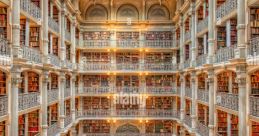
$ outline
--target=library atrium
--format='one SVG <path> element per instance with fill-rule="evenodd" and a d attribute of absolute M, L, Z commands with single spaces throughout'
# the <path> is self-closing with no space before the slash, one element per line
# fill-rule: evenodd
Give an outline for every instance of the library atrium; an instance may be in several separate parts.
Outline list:
<path fill-rule="evenodd" d="M 0 136 L 259 136 L 259 0 L 0 0 Z"/>

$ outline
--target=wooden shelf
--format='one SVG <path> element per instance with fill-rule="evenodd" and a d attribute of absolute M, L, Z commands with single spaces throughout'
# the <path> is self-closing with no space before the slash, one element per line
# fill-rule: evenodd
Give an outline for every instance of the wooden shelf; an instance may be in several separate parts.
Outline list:
<path fill-rule="evenodd" d="M 146 108 L 149 109 L 158 109 L 171 110 L 173 107 L 173 97 L 150 97 L 146 99 Z"/>
<path fill-rule="evenodd" d="M 117 40 L 139 40 L 139 32 L 117 32 L 116 35 Z"/>
<path fill-rule="evenodd" d="M 147 76 L 146 77 L 146 86 L 149 87 L 155 86 L 156 87 L 172 87 L 173 83 L 173 75 L 149 75 Z"/>
<path fill-rule="evenodd" d="M 251 38 L 254 38 L 259 36 L 259 8 L 253 8 L 255 7 L 251 8 L 250 9 L 250 28 Z"/>
<path fill-rule="evenodd" d="M 172 63 L 172 59 L 174 55 L 174 53 L 160 52 L 149 52 L 145 54 L 145 63 L 153 64 L 156 63 L 154 64 L 159 63 Z"/>
<path fill-rule="evenodd" d="M 110 40 L 111 33 L 106 31 L 101 31 L 103 32 L 84 32 L 84 34 L 83 39 L 86 40 Z"/>
<path fill-rule="evenodd" d="M 39 49 L 40 48 L 40 44 L 39 39 L 40 41 L 40 36 L 39 31 L 40 33 L 40 28 L 38 27 L 30 27 L 30 39 L 29 46 L 34 48 L 38 48 Z"/>
<path fill-rule="evenodd" d="M 109 85 L 109 76 L 107 75 L 84 75 L 83 78 L 84 87 L 108 87 Z"/>
<path fill-rule="evenodd" d="M 65 110 L 66 116 L 69 116 L 71 113 L 71 101 L 69 99 L 65 101 Z"/>
<path fill-rule="evenodd" d="M 116 76 L 116 87 L 139 87 L 140 83 L 140 81 L 139 76 L 133 75 L 120 75 Z"/>
<path fill-rule="evenodd" d="M 223 136 L 227 136 L 227 113 L 226 113 L 222 111 L 218 110 L 218 117 L 217 122 L 218 120 L 217 124 L 217 128 L 218 126 L 217 131 L 218 133 Z"/>
<path fill-rule="evenodd" d="M 158 32 L 159 31 L 153 32 L 149 31 L 151 32 L 146 32 L 145 35 L 145 39 L 148 40 L 172 40 L 172 32 L 168 31 Z"/>
<path fill-rule="evenodd" d="M 0 136 L 6 136 L 6 123 L 7 122 L 4 121 L 0 122 Z"/>
<path fill-rule="evenodd" d="M 251 75 L 251 95 L 254 96 L 259 96 L 259 71 L 256 72 Z"/>
<path fill-rule="evenodd" d="M 110 107 L 110 100 L 106 97 L 83 97 L 82 99 L 83 103 L 82 101 L 82 106 L 84 110 L 95 109 L 109 109 Z"/>
<path fill-rule="evenodd" d="M 83 52 L 82 55 L 83 58 L 85 58 L 85 63 L 109 63 L 111 60 L 110 53 L 104 52 Z"/>
<path fill-rule="evenodd" d="M 165 120 L 152 120 L 145 123 L 146 130 L 146 133 L 172 133 L 173 121 Z"/>
<path fill-rule="evenodd" d="M 218 49 L 226 47 L 226 27 L 225 26 L 223 27 L 218 27 L 217 30 L 217 47 L 218 45 L 217 49 Z"/>
<path fill-rule="evenodd" d="M 102 120 L 85 120 L 81 122 L 83 127 L 83 133 L 110 133 L 110 123 L 108 121 Z"/>
<path fill-rule="evenodd" d="M 259 136 L 259 122 L 256 122 L 252 121 L 252 126 L 251 130 L 252 132 L 252 136 Z"/>
<path fill-rule="evenodd" d="M 121 63 L 126 63 L 130 64 L 139 63 L 140 58 L 140 54 L 137 52 L 124 52 L 122 53 L 116 53 L 116 63 L 120 64 Z"/>
<path fill-rule="evenodd" d="M 58 113 L 59 115 L 58 110 L 58 104 L 55 104 L 48 107 L 48 121 L 50 124 L 49 125 L 53 124 L 57 122 L 58 122 Z"/>
<path fill-rule="evenodd" d="M 7 12 L 7 8 L 3 7 L 0 7 L 0 38 L 2 38 L 6 39 L 7 37 L 7 16 L 8 18 Z"/>
<path fill-rule="evenodd" d="M 51 89 L 58 89 L 58 83 L 59 85 L 58 79 L 58 75 L 57 75 L 53 73 L 50 74 L 51 80 Z"/>
<path fill-rule="evenodd" d="M 24 136 L 25 134 L 25 115 L 20 115 L 18 119 L 18 120 L 19 125 L 18 123 L 19 130 L 19 136 Z"/>
<path fill-rule="evenodd" d="M 38 92 L 39 90 L 39 75 L 33 72 L 28 72 L 28 92 Z"/>
<path fill-rule="evenodd" d="M 37 111 L 39 110 L 28 113 L 28 134 L 29 132 L 28 136 L 33 136 L 39 133 L 39 111 Z"/>

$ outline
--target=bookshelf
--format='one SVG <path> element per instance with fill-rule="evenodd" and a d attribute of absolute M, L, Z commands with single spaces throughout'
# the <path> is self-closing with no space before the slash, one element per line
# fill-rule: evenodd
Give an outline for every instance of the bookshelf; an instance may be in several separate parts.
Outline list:
<path fill-rule="evenodd" d="M 0 71 L 0 97 L 2 95 L 6 95 L 6 74 L 4 72 Z"/>
<path fill-rule="evenodd" d="M 69 116 L 71 112 L 71 103 L 69 99 L 65 101 L 65 110 L 66 116 Z"/>
<path fill-rule="evenodd" d="M 217 44 L 218 48 L 217 49 L 223 48 L 226 47 L 226 27 L 217 27 Z"/>
<path fill-rule="evenodd" d="M 83 133 L 86 133 L 84 134 L 89 133 L 110 133 L 110 123 L 108 121 L 104 120 L 85 120 L 81 122 L 81 123 L 83 127 Z"/>
<path fill-rule="evenodd" d="M 32 4 L 33 3 L 38 7 L 40 7 L 40 0 L 31 0 Z"/>
<path fill-rule="evenodd" d="M 252 121 L 252 126 L 251 130 L 252 132 L 252 136 L 259 136 L 259 122 L 256 122 Z"/>
<path fill-rule="evenodd" d="M 153 64 L 156 63 L 172 63 L 172 59 L 174 55 L 174 53 L 170 52 L 172 53 L 164 52 L 149 52 L 145 54 L 145 61 L 144 59 L 145 63 Z"/>
<path fill-rule="evenodd" d="M 83 79 L 84 87 L 108 87 L 109 85 L 109 76 L 107 75 L 83 75 Z"/>
<path fill-rule="evenodd" d="M 23 114 L 24 115 L 20 115 L 18 118 L 18 122 L 19 132 L 19 136 L 24 136 L 25 134 L 25 115 Z"/>
<path fill-rule="evenodd" d="M 55 105 L 49 106 L 49 115 L 51 116 L 48 116 L 49 118 L 50 123 L 53 124 L 57 122 L 58 122 L 58 104 L 53 104 Z"/>
<path fill-rule="evenodd" d="M 138 87 L 140 84 L 139 76 L 133 75 L 119 75 L 117 76 L 116 77 L 116 87 Z"/>
<path fill-rule="evenodd" d="M 205 124 L 205 113 L 203 105 L 199 104 L 198 105 L 198 121 L 203 124 Z"/>
<path fill-rule="evenodd" d="M 139 32 L 117 32 L 116 35 L 117 40 L 139 40 Z"/>
<path fill-rule="evenodd" d="M 75 98 L 75 110 L 78 111 L 79 109 L 79 98 Z"/>
<path fill-rule="evenodd" d="M 181 87 L 180 78 L 180 76 L 178 74 L 176 77 L 176 81 L 177 87 Z"/>
<path fill-rule="evenodd" d="M 66 20 L 66 29 L 69 33 L 71 30 L 71 24 L 69 19 L 67 17 Z"/>
<path fill-rule="evenodd" d="M 175 97 L 177 98 L 176 102 L 177 100 L 177 111 L 180 111 L 181 105 L 180 97 Z"/>
<path fill-rule="evenodd" d="M 76 30 L 75 35 L 76 39 L 79 39 L 80 31 L 77 27 Z"/>
<path fill-rule="evenodd" d="M 82 57 L 86 58 L 85 59 L 85 62 L 88 63 L 109 63 L 111 60 L 110 53 L 104 52 L 84 52 L 82 53 Z"/>
<path fill-rule="evenodd" d="M 70 78 L 71 80 L 70 75 L 66 74 L 65 76 L 66 80 L 66 88 L 70 88 Z"/>
<path fill-rule="evenodd" d="M 146 99 L 146 108 L 149 109 L 160 109 L 169 110 L 173 108 L 173 97 L 150 97 Z"/>
<path fill-rule="evenodd" d="M 30 39 L 29 46 L 35 48 L 39 48 L 40 46 L 40 41 L 39 43 L 40 38 L 39 40 L 40 37 L 39 36 L 40 28 L 38 27 L 30 27 Z"/>
<path fill-rule="evenodd" d="M 199 75 L 198 78 L 198 88 L 201 89 L 205 89 L 206 87 L 206 80 L 207 74 L 205 73 L 203 73 Z"/>
<path fill-rule="evenodd" d="M 146 130 L 146 133 L 172 133 L 173 122 L 168 120 L 152 120 L 145 123 Z"/>
<path fill-rule="evenodd" d="M 57 56 L 59 55 L 59 51 L 58 42 L 58 38 L 57 37 L 53 37 L 52 44 L 52 53 Z"/>
<path fill-rule="evenodd" d="M 7 37 L 7 8 L 3 7 L 0 7 L 0 38 L 2 38 L 6 39 Z"/>
<path fill-rule="evenodd" d="M 217 114 L 218 114 L 217 125 L 218 129 L 217 127 L 217 132 L 222 136 L 227 136 L 227 113 L 219 110 L 218 109 Z"/>
<path fill-rule="evenodd" d="M 190 82 L 191 78 L 190 74 L 189 74 L 185 76 L 185 87 L 186 87 L 190 88 L 191 86 L 191 82 L 190 84 L 191 80 Z"/>
<path fill-rule="evenodd" d="M 37 111 L 39 110 L 28 113 L 28 136 L 33 136 L 39 133 L 39 111 Z"/>
<path fill-rule="evenodd" d="M 5 136 L 6 134 L 6 123 L 7 122 L 3 121 L 1 122 L 0 123 L 0 136 Z"/>
<path fill-rule="evenodd" d="M 38 92 L 39 90 L 39 75 L 33 72 L 28 72 L 28 92 Z"/>
<path fill-rule="evenodd" d="M 230 34 L 231 38 L 230 37 L 231 41 L 231 47 L 232 47 L 237 44 L 237 28 L 236 30 L 237 24 L 237 19 L 232 19 L 230 20 L 231 28 Z"/>
<path fill-rule="evenodd" d="M 180 40 L 180 28 L 177 28 L 176 31 L 176 39 L 179 40 Z"/>
<path fill-rule="evenodd" d="M 139 63 L 140 58 L 140 54 L 137 52 L 119 52 L 121 53 L 116 53 L 116 63 L 120 64 L 121 63 L 134 64 Z"/>
<path fill-rule="evenodd" d="M 232 72 L 231 76 L 232 74 L 232 93 L 234 94 L 238 94 L 238 83 L 236 81 L 236 77 L 237 77 L 236 73 Z"/>
<path fill-rule="evenodd" d="M 253 8 L 255 7 L 251 8 L 250 9 L 250 28 L 251 38 L 254 38 L 259 36 L 259 8 Z"/>
<path fill-rule="evenodd" d="M 20 44 L 21 46 L 25 46 L 26 32 L 26 19 L 20 19 Z"/>
<path fill-rule="evenodd" d="M 252 75 L 251 73 L 251 95 L 253 96 L 257 96 L 258 98 L 259 94 L 259 71 L 256 71 L 258 72 L 254 72 Z"/>
<path fill-rule="evenodd" d="M 232 115 L 231 116 L 231 136 L 238 136 L 238 116 Z"/>
<path fill-rule="evenodd" d="M 111 33 L 107 31 L 103 31 L 99 32 L 84 32 L 83 37 L 84 40 L 110 40 L 111 36 Z"/>
<path fill-rule="evenodd" d="M 228 93 L 229 91 L 228 87 L 229 88 L 228 84 L 229 86 L 229 73 L 227 72 L 223 72 L 221 73 L 217 76 L 217 84 L 218 92 L 223 92 Z"/>
<path fill-rule="evenodd" d="M 147 76 L 146 77 L 146 86 L 149 87 L 155 86 L 158 87 L 172 87 L 173 81 L 173 75 L 149 75 Z"/>
<path fill-rule="evenodd" d="M 202 38 L 198 38 L 198 46 L 197 51 L 198 49 L 198 54 L 197 55 L 199 56 L 204 54 L 204 39 Z"/>
<path fill-rule="evenodd" d="M 25 89 L 25 81 L 24 74 L 22 71 L 20 78 L 21 76 L 21 80 L 23 80 L 19 83 L 18 90 L 19 88 L 19 93 L 24 93 Z"/>
<path fill-rule="evenodd" d="M 110 100 L 106 97 L 83 97 L 82 100 L 82 106 L 84 110 L 91 109 L 109 109 L 110 107 Z"/>
<path fill-rule="evenodd" d="M 54 5 L 53 6 L 53 18 L 58 24 L 59 20 L 59 12 L 58 8 Z"/>
<path fill-rule="evenodd" d="M 202 5 L 198 8 L 197 13 L 197 17 L 198 21 L 199 21 L 203 20 L 204 12 L 204 6 Z"/>
<path fill-rule="evenodd" d="M 190 117 L 191 113 L 191 101 L 186 99 L 186 105 L 185 109 L 186 115 L 189 115 Z"/>
<path fill-rule="evenodd" d="M 172 32 L 168 31 L 158 32 L 159 31 L 155 32 L 154 31 L 152 32 L 146 32 L 145 35 L 145 39 L 148 40 L 172 40 Z"/>
<path fill-rule="evenodd" d="M 50 74 L 51 80 L 51 89 L 58 89 L 58 83 L 59 85 L 58 80 L 58 75 L 57 75 L 53 73 Z"/>
<path fill-rule="evenodd" d="M 190 49 L 191 46 L 188 44 L 185 45 L 185 51 L 184 49 L 185 53 L 185 60 L 188 60 L 190 57 L 190 52 L 191 54 Z"/>
<path fill-rule="evenodd" d="M 189 23 L 190 19 L 189 17 L 188 17 L 185 22 L 185 32 L 188 32 L 190 29 L 190 21 Z"/>
<path fill-rule="evenodd" d="M 71 45 L 66 45 L 66 60 L 69 60 L 70 62 L 71 58 Z"/>

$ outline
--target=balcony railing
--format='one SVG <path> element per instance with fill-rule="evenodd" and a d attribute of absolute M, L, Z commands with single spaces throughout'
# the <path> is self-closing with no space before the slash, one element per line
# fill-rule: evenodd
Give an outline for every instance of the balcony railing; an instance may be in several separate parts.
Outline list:
<path fill-rule="evenodd" d="M 186 60 L 184 62 L 184 69 L 189 68 L 190 68 L 190 63 L 191 65 L 190 60 L 190 59 Z"/>
<path fill-rule="evenodd" d="M 198 90 L 197 94 L 198 92 L 197 99 L 201 101 L 206 102 L 208 103 L 209 101 L 209 92 L 203 89 L 198 89 Z"/>
<path fill-rule="evenodd" d="M 65 38 L 67 41 L 71 41 L 71 33 L 67 31 L 65 33 Z"/>
<path fill-rule="evenodd" d="M 51 125 L 48 127 L 47 133 L 49 136 L 53 136 L 57 135 L 60 131 L 60 126 L 59 128 L 58 123 L 55 123 Z"/>
<path fill-rule="evenodd" d="M 175 91 L 177 91 L 175 87 L 146 87 L 146 92 L 149 94 L 176 94 L 177 92 Z"/>
<path fill-rule="evenodd" d="M 198 34 L 199 33 L 207 29 L 208 27 L 208 17 L 205 18 L 201 21 L 198 22 L 197 29 Z"/>
<path fill-rule="evenodd" d="M 58 99 L 59 90 L 57 89 L 50 89 L 52 90 L 48 90 L 48 103 L 50 103 L 54 101 L 57 101 Z"/>
<path fill-rule="evenodd" d="M 96 110 L 92 109 L 88 109 L 90 110 L 78 111 L 77 112 L 77 118 L 84 117 L 99 117 L 97 118 L 103 117 L 107 117 L 111 116 L 111 110 L 105 109 L 101 110 L 101 109 Z"/>
<path fill-rule="evenodd" d="M 203 55 L 198 56 L 196 60 L 196 66 L 204 66 L 202 65 L 206 64 L 207 60 L 207 54 L 203 54 Z"/>
<path fill-rule="evenodd" d="M 119 70 L 139 70 L 140 68 L 140 64 L 138 63 L 117 63 L 116 65 L 116 69 Z"/>
<path fill-rule="evenodd" d="M 167 117 L 171 118 L 169 117 L 173 118 L 171 117 L 176 118 L 180 118 L 180 116 L 179 112 L 178 112 L 175 110 L 152 110 L 146 109 L 144 113 L 146 114 L 143 116 L 148 117 Z"/>
<path fill-rule="evenodd" d="M 72 96 L 71 95 L 71 88 L 65 88 L 64 97 L 65 98 Z"/>
<path fill-rule="evenodd" d="M 51 17 L 49 17 L 48 20 L 48 24 L 49 28 L 50 28 L 57 33 L 59 33 L 59 26 L 57 22 Z"/>
<path fill-rule="evenodd" d="M 172 133 L 115 133 L 114 136 L 172 136 Z M 83 134 L 83 136 L 111 136 L 111 134 L 109 133 L 87 133 Z"/>
<path fill-rule="evenodd" d="M 72 115 L 70 113 L 68 116 L 67 114 L 64 120 L 64 126 L 66 127 L 70 124 L 72 123 Z"/>
<path fill-rule="evenodd" d="M 0 116 L 2 116 L 7 115 L 8 107 L 8 97 L 6 96 L 1 96 L 0 99 Z"/>
<path fill-rule="evenodd" d="M 184 119 L 184 123 L 189 127 L 191 128 L 192 126 L 192 120 L 190 116 L 189 115 L 185 115 Z"/>
<path fill-rule="evenodd" d="M 250 100 L 249 98 L 250 102 L 250 114 L 254 116 L 259 117 L 259 98 L 257 97 L 250 96 Z"/>
<path fill-rule="evenodd" d="M 148 71 L 173 71 L 177 70 L 178 66 L 178 65 L 175 64 L 175 65 L 171 63 L 159 63 L 161 64 L 157 63 L 152 63 L 154 64 L 150 63 L 145 63 L 144 65 L 144 69 Z"/>
<path fill-rule="evenodd" d="M 110 87 L 84 87 L 82 91 L 79 91 L 79 94 L 89 94 L 87 95 L 92 94 L 105 94 L 112 93 L 110 91 Z"/>
<path fill-rule="evenodd" d="M 37 6 L 32 2 L 30 1 L 32 0 L 23 0 L 20 2 L 20 6 L 21 10 L 22 10 L 34 18 L 39 20 L 41 17 L 41 11 L 39 7 Z"/>
<path fill-rule="evenodd" d="M 84 47 L 87 48 L 99 48 L 97 49 L 101 48 L 105 48 L 109 47 L 109 44 L 110 40 L 84 40 Z"/>
<path fill-rule="evenodd" d="M 66 68 L 71 69 L 73 69 L 73 63 L 71 61 L 67 60 L 63 63 L 65 63 Z"/>
<path fill-rule="evenodd" d="M 191 98 L 192 98 L 192 88 L 188 87 L 185 87 L 185 96 Z"/>
<path fill-rule="evenodd" d="M 53 54 L 49 54 L 50 59 L 50 63 L 55 66 L 60 67 L 61 63 L 60 58 L 57 56 Z"/>
<path fill-rule="evenodd" d="M 233 11 L 237 9 L 237 0 L 227 0 L 227 1 L 223 3 L 220 7 L 217 8 L 216 13 L 216 17 L 217 21 L 221 20 L 222 18 L 228 15 Z"/>
<path fill-rule="evenodd" d="M 180 97 L 181 93 L 181 87 L 177 87 L 177 93 Z"/>
<path fill-rule="evenodd" d="M 19 111 L 24 110 L 35 107 L 40 105 L 40 93 L 38 92 L 34 92 L 36 93 L 29 93 L 23 94 L 19 94 L 19 103 L 18 108 L 19 106 Z"/>
<path fill-rule="evenodd" d="M 11 54 L 10 50 L 11 52 L 9 45 L 8 46 L 8 41 L 6 39 L 2 38 L 0 38 L 0 62 L 1 62 L 0 64 L 3 65 L 7 65 L 11 63 L 11 59 L 10 54 L 11 56 L 10 52 Z"/>
<path fill-rule="evenodd" d="M 202 136 L 209 136 L 209 130 L 208 126 L 205 125 L 199 122 L 197 124 L 197 129 L 198 133 Z"/>
<path fill-rule="evenodd" d="M 254 57 L 259 55 L 259 37 L 254 37 L 256 38 L 252 38 L 250 41 L 250 43 L 248 47 L 248 56 L 250 57 Z"/>
<path fill-rule="evenodd" d="M 152 48 L 175 48 L 178 46 L 174 44 L 173 45 L 173 40 L 146 40 L 145 43 L 145 47 Z"/>
<path fill-rule="evenodd" d="M 237 111 L 238 111 L 238 95 L 236 94 L 222 93 L 218 93 L 217 96 L 217 105 L 222 106 L 222 107 Z"/>
<path fill-rule="evenodd" d="M 190 31 L 189 31 L 185 33 L 184 38 L 185 43 L 186 42 L 190 40 L 191 39 L 191 35 Z"/>
<path fill-rule="evenodd" d="M 215 59 L 214 61 L 215 63 L 219 63 L 229 61 L 229 60 L 234 58 L 235 53 L 234 48 L 235 50 L 236 45 L 232 47 L 227 47 L 221 48 L 218 50 L 217 51 L 215 55 Z"/>
<path fill-rule="evenodd" d="M 42 55 L 38 49 L 27 47 L 29 46 L 22 46 L 23 56 L 22 54 L 23 59 L 25 59 L 32 62 L 40 64 L 41 62 L 42 64 Z"/>
<path fill-rule="evenodd" d="M 129 39 L 131 40 L 117 40 L 117 47 L 122 48 L 138 48 L 140 46 L 139 41 L 140 40 L 135 40 Z"/>
<path fill-rule="evenodd" d="M 141 93 L 142 91 L 143 90 L 139 87 L 116 87 L 116 92 L 119 93 Z"/>
<path fill-rule="evenodd" d="M 106 71 L 111 70 L 111 63 L 87 63 L 83 64 L 80 64 L 78 65 L 80 70 L 87 71 Z"/>

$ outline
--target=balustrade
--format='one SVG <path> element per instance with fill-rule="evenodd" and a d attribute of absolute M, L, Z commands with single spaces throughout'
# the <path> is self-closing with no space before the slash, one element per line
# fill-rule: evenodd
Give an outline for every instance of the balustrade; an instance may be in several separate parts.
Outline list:
<path fill-rule="evenodd" d="M 190 59 L 186 60 L 184 62 L 184 67 L 185 69 L 190 67 Z"/>
<path fill-rule="evenodd" d="M 190 116 L 191 115 L 185 115 L 184 119 L 184 123 L 189 127 L 192 128 L 192 120 Z"/>
<path fill-rule="evenodd" d="M 51 17 L 48 17 L 48 24 L 49 28 L 50 28 L 57 33 L 59 33 L 59 26 L 57 22 Z"/>
<path fill-rule="evenodd" d="M 228 15 L 232 12 L 237 9 L 237 0 L 228 0 L 224 2 L 221 6 L 216 9 L 216 20 L 219 21 L 224 17 Z"/>
<path fill-rule="evenodd" d="M 250 57 L 254 57 L 259 55 L 259 37 L 254 37 L 256 38 L 252 38 L 250 41 L 250 43 L 247 49 L 248 51 L 248 56 Z"/>
<path fill-rule="evenodd" d="M 71 88 L 65 88 L 64 97 L 65 98 L 72 96 L 71 95 Z"/>
<path fill-rule="evenodd" d="M 111 116 L 111 110 L 107 109 L 101 110 L 103 109 L 94 110 L 96 109 L 88 109 L 90 110 L 77 111 L 77 118 L 84 117 L 99 117 L 97 118 L 103 117 L 107 117 Z"/>
<path fill-rule="evenodd" d="M 250 96 L 250 100 L 249 98 L 250 102 L 250 114 L 254 116 L 259 117 L 259 98 L 257 97 Z"/>
<path fill-rule="evenodd" d="M 198 34 L 199 33 L 207 29 L 208 27 L 208 17 L 207 17 L 202 20 L 198 22 L 197 29 Z"/>
<path fill-rule="evenodd" d="M 119 93 L 141 93 L 142 91 L 143 90 L 139 87 L 116 87 L 116 92 Z"/>
<path fill-rule="evenodd" d="M 54 101 L 57 101 L 58 99 L 59 90 L 57 89 L 50 89 L 52 90 L 48 90 L 48 103 L 50 103 Z"/>
<path fill-rule="evenodd" d="M 64 127 L 66 127 L 70 124 L 72 123 L 72 115 L 70 113 L 68 116 L 67 114 L 64 120 Z"/>
<path fill-rule="evenodd" d="M 53 54 L 49 54 L 50 59 L 50 63 L 55 66 L 60 67 L 61 62 L 59 57 Z"/>
<path fill-rule="evenodd" d="M 65 33 L 65 38 L 67 41 L 71 41 L 71 33 L 67 31 Z"/>
<path fill-rule="evenodd" d="M 238 111 L 238 96 L 237 94 L 223 93 L 217 93 L 217 97 L 216 102 L 217 100 L 217 105 L 222 106 L 222 107 L 237 111 Z"/>
<path fill-rule="evenodd" d="M 58 123 L 53 123 L 55 124 L 51 124 L 48 128 L 47 133 L 49 136 L 53 136 L 58 134 L 60 131 L 60 126 L 59 128 Z"/>
<path fill-rule="evenodd" d="M 2 116 L 7 115 L 8 107 L 8 97 L 6 96 L 1 96 L 0 99 L 0 116 Z"/>
<path fill-rule="evenodd" d="M 199 122 L 197 124 L 197 129 L 198 133 L 202 136 L 209 136 L 209 130 L 208 126 L 205 125 Z"/>
<path fill-rule="evenodd" d="M 203 55 L 198 56 L 196 60 L 196 66 L 201 66 L 205 64 L 206 64 L 207 60 L 207 54 L 203 54 Z"/>
<path fill-rule="evenodd" d="M 79 64 L 79 69 L 85 71 L 107 71 L 111 70 L 111 66 L 113 66 L 109 63 L 86 63 L 84 64 Z"/>
<path fill-rule="evenodd" d="M 191 39 L 191 35 L 190 31 L 189 31 L 185 33 L 184 38 L 185 43 L 186 42 L 190 40 Z"/>
<path fill-rule="evenodd" d="M 150 71 L 173 71 L 177 70 L 178 66 L 177 64 L 167 63 L 157 63 L 159 64 L 155 63 L 154 64 L 150 63 L 145 63 L 144 65 L 144 69 Z"/>
<path fill-rule="evenodd" d="M 22 58 L 35 63 L 42 63 L 42 53 L 41 55 L 40 50 L 33 48 L 27 47 L 29 46 L 24 46 L 20 47 L 22 48 L 22 53 L 23 51 Z"/>
<path fill-rule="evenodd" d="M 35 92 L 33 93 L 29 93 L 19 94 L 19 103 L 18 108 L 19 106 L 19 111 L 24 110 L 35 107 L 40 105 L 40 94 L 39 92 Z"/>
<path fill-rule="evenodd" d="M 34 18 L 38 20 L 42 19 L 41 18 L 41 11 L 39 7 L 32 2 L 30 1 L 32 0 L 23 0 L 20 2 L 20 6 L 21 10 L 25 12 Z"/>
<path fill-rule="evenodd" d="M 92 94 L 103 94 L 112 93 L 110 91 L 110 87 L 84 87 L 82 91 L 78 92 L 81 94 L 89 94 L 87 95 Z"/>
<path fill-rule="evenodd" d="M 173 40 L 146 40 L 145 43 L 145 47 L 152 48 L 175 48 L 178 46 L 175 44 L 173 44 Z"/>
<path fill-rule="evenodd" d="M 198 92 L 197 99 L 201 101 L 206 102 L 208 103 L 209 101 L 209 92 L 203 89 L 198 89 L 198 90 L 197 94 Z"/>
<path fill-rule="evenodd" d="M 220 49 L 216 51 L 215 58 L 214 62 L 217 63 L 219 63 L 229 61 L 229 60 L 234 58 L 235 53 L 234 49 L 235 50 L 236 45 L 232 47 L 228 47 L 220 48 Z"/>
<path fill-rule="evenodd" d="M 185 88 L 185 96 L 191 98 L 192 98 L 192 88 L 186 87 Z"/>
<path fill-rule="evenodd" d="M 11 51 L 10 48 L 8 44 L 8 41 L 6 39 L 2 38 L 0 38 L 0 64 L 3 65 L 9 65 L 11 62 L 11 53 L 10 55 Z"/>
<path fill-rule="evenodd" d="M 110 40 L 84 40 L 84 47 L 87 48 L 97 48 L 97 49 L 101 48 L 105 48 L 109 47 L 109 44 Z"/>
<path fill-rule="evenodd" d="M 137 48 L 141 45 L 140 44 L 139 40 L 117 40 L 117 47 L 122 48 Z"/>
<path fill-rule="evenodd" d="M 116 65 L 116 69 L 119 70 L 139 70 L 140 68 L 140 64 L 138 63 L 130 63 L 132 64 L 124 63 L 119 63 L 117 64 Z"/>
<path fill-rule="evenodd" d="M 177 92 L 176 88 L 174 87 L 146 87 L 146 92 L 149 94 L 176 94 Z"/>

